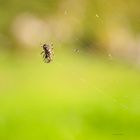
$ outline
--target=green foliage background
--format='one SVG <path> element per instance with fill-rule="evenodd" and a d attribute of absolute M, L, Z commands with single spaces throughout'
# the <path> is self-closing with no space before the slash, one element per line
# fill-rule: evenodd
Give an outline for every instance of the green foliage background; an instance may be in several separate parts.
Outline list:
<path fill-rule="evenodd" d="M 102 38 L 106 38 L 104 31 L 106 30 L 105 25 L 109 19 L 113 21 L 120 18 L 120 20 L 117 20 L 118 24 L 123 24 L 123 18 L 127 19 L 127 24 L 130 24 L 132 34 L 139 35 L 139 24 L 138 19 L 140 12 L 138 7 L 139 5 L 139 1 L 123 0 L 116 1 L 94 0 L 86 0 L 85 15 L 79 19 L 81 24 L 77 25 L 77 29 L 72 38 L 62 43 L 58 40 L 54 41 L 54 45 L 55 57 L 52 63 L 48 64 L 43 63 L 41 56 L 40 57 L 41 48 L 34 48 L 30 49 L 20 48 L 20 45 L 24 46 L 24 44 L 20 44 L 16 38 L 13 35 L 10 28 L 13 20 L 18 15 L 23 12 L 28 12 L 36 15 L 42 18 L 49 17 L 53 17 L 59 13 L 60 15 L 59 6 L 65 2 L 61 0 L 40 0 L 28 1 L 8 0 L 6 1 L 0 0 L 0 28 L 1 34 L 5 38 L 1 38 L 0 45 L 0 139 L 3 140 L 75 140 L 140 140 L 140 89 L 139 85 L 140 81 L 140 76 L 139 65 L 135 66 L 131 63 L 125 61 L 121 58 L 109 57 L 102 53 L 100 55 L 93 50 L 99 50 L 96 52 L 104 52 L 104 44 L 102 47 Z M 76 2 L 72 1 L 76 7 L 76 8 L 68 4 L 70 6 L 65 7 L 74 19 L 78 16 L 74 10 L 81 6 L 83 1 L 79 1 Z M 101 23 L 97 19 L 96 14 L 100 15 L 101 19 Z M 78 36 L 79 40 L 77 41 L 73 41 L 74 36 Z M 78 48 L 78 52 L 73 51 Z M 91 49 L 87 48 L 91 45 Z"/>

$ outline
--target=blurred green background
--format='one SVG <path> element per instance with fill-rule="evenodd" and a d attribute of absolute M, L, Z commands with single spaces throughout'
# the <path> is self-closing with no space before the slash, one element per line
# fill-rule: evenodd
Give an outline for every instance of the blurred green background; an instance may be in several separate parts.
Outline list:
<path fill-rule="evenodd" d="M 134 140 L 140 140 L 140 59 L 140 12 L 139 8 L 140 0 L 117 0 L 119 1 L 107 0 L 27 0 L 22 1 L 16 0 L 0 0 L 0 92 L 0 140 Z M 40 46 L 45 43 L 49 44 L 53 43 L 55 56 L 52 62 L 48 64 L 43 62 L 42 56 L 40 54 L 42 50 Z"/>

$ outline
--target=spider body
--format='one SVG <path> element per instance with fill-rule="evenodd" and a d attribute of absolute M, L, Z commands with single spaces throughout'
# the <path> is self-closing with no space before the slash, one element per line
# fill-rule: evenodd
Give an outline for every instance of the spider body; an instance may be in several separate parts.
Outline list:
<path fill-rule="evenodd" d="M 49 63 L 52 61 L 54 55 L 53 50 L 52 43 L 51 46 L 46 44 L 42 45 L 44 46 L 40 46 L 43 48 L 43 51 L 40 53 L 43 54 L 44 62 Z"/>

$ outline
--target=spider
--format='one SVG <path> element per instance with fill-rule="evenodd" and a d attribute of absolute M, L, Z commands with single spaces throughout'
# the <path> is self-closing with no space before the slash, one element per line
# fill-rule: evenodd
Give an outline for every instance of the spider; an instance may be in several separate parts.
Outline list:
<path fill-rule="evenodd" d="M 52 45 L 53 47 L 53 44 L 51 44 L 51 46 L 47 44 L 43 44 L 45 45 L 41 46 L 43 49 L 44 50 L 40 53 L 43 54 L 44 62 L 49 63 L 52 61 L 54 54 Z"/>

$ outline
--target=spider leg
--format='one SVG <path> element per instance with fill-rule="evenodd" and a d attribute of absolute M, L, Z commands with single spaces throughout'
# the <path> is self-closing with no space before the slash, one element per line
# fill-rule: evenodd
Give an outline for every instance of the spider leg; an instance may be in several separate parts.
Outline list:
<path fill-rule="evenodd" d="M 45 58 L 45 54 L 43 54 L 43 58 Z"/>
<path fill-rule="evenodd" d="M 54 57 L 54 52 L 52 52 L 52 56 Z"/>
<path fill-rule="evenodd" d="M 46 56 L 44 52 L 43 56 L 43 60 L 46 64 Z"/>
<path fill-rule="evenodd" d="M 47 59 L 47 63 L 50 63 L 51 60 L 49 59 Z"/>
<path fill-rule="evenodd" d="M 45 57 L 43 61 L 46 63 L 46 59 Z"/>
<path fill-rule="evenodd" d="M 50 56 L 49 56 L 47 60 L 47 63 L 50 63 L 52 59 Z"/>
<path fill-rule="evenodd" d="M 43 51 L 39 54 L 43 54 L 45 52 Z"/>
<path fill-rule="evenodd" d="M 51 43 L 51 46 L 53 46 L 53 43 Z"/>

